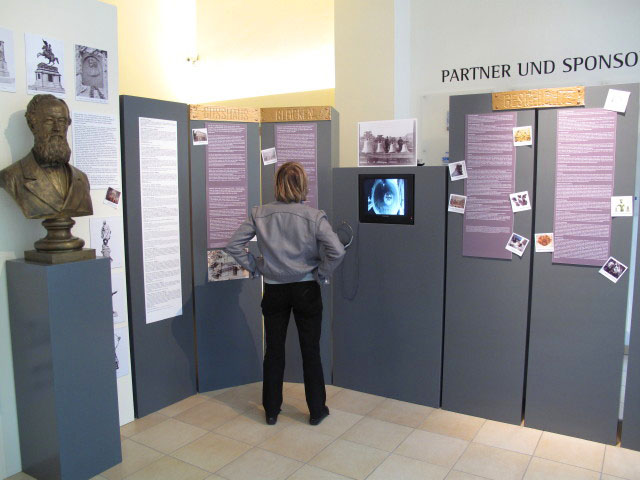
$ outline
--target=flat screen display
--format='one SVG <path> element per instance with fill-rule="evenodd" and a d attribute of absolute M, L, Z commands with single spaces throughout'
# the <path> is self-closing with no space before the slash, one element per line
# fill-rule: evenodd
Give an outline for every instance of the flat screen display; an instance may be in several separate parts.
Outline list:
<path fill-rule="evenodd" d="M 360 174 L 359 179 L 359 218 L 362 223 L 414 224 L 414 175 L 410 174 Z"/>

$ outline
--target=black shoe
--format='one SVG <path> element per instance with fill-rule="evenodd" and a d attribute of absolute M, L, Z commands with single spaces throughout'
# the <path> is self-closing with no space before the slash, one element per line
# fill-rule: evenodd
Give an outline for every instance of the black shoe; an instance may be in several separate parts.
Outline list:
<path fill-rule="evenodd" d="M 316 417 L 310 417 L 309 424 L 315 426 L 321 423 L 330 413 L 328 407 L 325 406 L 320 416 Z"/>
<path fill-rule="evenodd" d="M 267 425 L 275 425 L 277 422 L 277 417 L 281 410 L 279 410 L 279 412 L 274 415 L 268 416 L 270 415 L 266 415 L 266 421 Z"/>

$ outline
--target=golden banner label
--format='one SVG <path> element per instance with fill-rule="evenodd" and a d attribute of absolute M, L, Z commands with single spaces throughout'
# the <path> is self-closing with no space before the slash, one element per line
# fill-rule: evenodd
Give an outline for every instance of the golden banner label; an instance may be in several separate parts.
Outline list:
<path fill-rule="evenodd" d="M 493 110 L 505 110 L 558 107 L 565 107 L 584 106 L 584 102 L 585 86 L 573 87 L 548 88 L 540 89 L 502 92 L 492 93 L 492 106 Z"/>
<path fill-rule="evenodd" d="M 307 121 L 314 121 L 331 120 L 331 107 L 327 106 L 312 106 L 308 107 L 295 107 L 263 108 L 260 110 L 261 116 L 261 122 L 284 122 Z"/>
<path fill-rule="evenodd" d="M 190 120 L 197 120 L 223 121 L 236 122 L 245 122 L 258 123 L 260 120 L 260 112 L 259 108 L 230 107 L 206 105 L 190 105 Z"/>

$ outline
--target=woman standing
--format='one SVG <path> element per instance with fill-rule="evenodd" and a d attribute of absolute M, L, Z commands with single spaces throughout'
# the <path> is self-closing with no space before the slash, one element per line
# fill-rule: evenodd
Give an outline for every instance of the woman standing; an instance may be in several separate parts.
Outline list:
<path fill-rule="evenodd" d="M 322 310 L 322 300 L 319 282 L 323 282 L 341 262 L 345 252 L 342 244 L 332 229 L 324 212 L 302 204 L 308 192 L 308 178 L 302 166 L 295 162 L 286 162 L 276 172 L 275 192 L 276 202 L 253 208 L 249 217 L 236 231 L 225 249 L 236 261 L 253 274 L 262 274 L 265 282 L 262 308 L 266 338 L 266 350 L 263 367 L 263 403 L 267 423 L 271 425 L 276 423 L 282 402 L 282 391 L 285 362 L 285 341 L 291 310 L 295 318 L 303 360 L 303 370 L 306 400 L 310 413 L 310 424 L 317 425 L 329 414 L 320 354 L 320 345 Z M 258 258 L 245 251 L 245 245 L 256 235 L 258 247 L 263 256 Z"/>

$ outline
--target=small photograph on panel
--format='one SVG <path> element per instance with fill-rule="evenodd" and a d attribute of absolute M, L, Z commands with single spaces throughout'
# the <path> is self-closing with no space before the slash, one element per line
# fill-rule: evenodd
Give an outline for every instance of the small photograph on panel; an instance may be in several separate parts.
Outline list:
<path fill-rule="evenodd" d="M 94 217 L 90 218 L 91 248 L 96 249 L 96 254 L 110 259 L 111 268 L 116 268 L 124 266 L 124 243 L 121 219 L 120 217 Z"/>
<path fill-rule="evenodd" d="M 358 166 L 417 166 L 417 119 L 399 119 L 394 120 L 362 122 L 358 123 Z"/>
<path fill-rule="evenodd" d="M 467 174 L 466 163 L 464 160 L 459 162 L 455 162 L 448 165 L 449 172 L 451 181 L 455 181 L 462 180 L 467 178 Z"/>
<path fill-rule="evenodd" d="M 229 254 L 220 249 L 210 250 L 207 253 L 208 281 L 210 282 L 250 278 L 250 272 L 237 263 Z M 248 252 L 248 248 L 244 250 Z"/>
<path fill-rule="evenodd" d="M 15 56 L 14 49 L 13 32 L 4 28 L 0 28 L 0 91 L 16 92 L 15 73 Z"/>
<path fill-rule="evenodd" d="M 627 271 L 628 267 L 613 257 L 609 257 L 609 258 L 598 272 L 616 284 L 618 281 L 624 274 Z"/>
<path fill-rule="evenodd" d="M 75 45 L 75 50 L 76 100 L 83 101 L 101 103 L 108 103 L 109 99 L 108 92 L 108 55 L 107 51 L 80 45 Z"/>
<path fill-rule="evenodd" d="M 529 241 L 528 239 L 522 236 L 513 232 L 505 248 L 509 251 L 516 254 L 521 257 L 526 249 L 527 245 L 528 245 Z"/>
<path fill-rule="evenodd" d="M 624 216 L 633 217 L 633 196 L 611 196 L 611 216 L 614 217 Z"/>
<path fill-rule="evenodd" d="M 128 327 L 114 328 L 114 341 L 115 353 L 114 357 L 117 379 L 130 373 L 129 345 Z"/>
<path fill-rule="evenodd" d="M 113 321 L 115 323 L 127 322 L 126 302 L 126 294 L 124 272 L 112 272 L 111 276 L 112 294 L 112 305 Z"/>
<path fill-rule="evenodd" d="M 529 196 L 528 191 L 524 191 L 515 193 L 509 195 L 511 202 L 512 212 L 518 212 L 522 211 L 531 210 L 531 204 Z"/>
<path fill-rule="evenodd" d="M 532 130 L 532 126 L 522 126 L 513 128 L 513 138 L 514 146 L 523 146 L 532 145 L 533 139 Z"/>
<path fill-rule="evenodd" d="M 111 187 L 108 187 L 103 203 L 112 207 L 117 208 L 120 202 L 121 192 Z"/>
<path fill-rule="evenodd" d="M 630 91 L 625 91 L 613 89 L 609 89 L 603 109 L 614 111 L 620 113 L 625 113 L 627 105 L 630 95 Z"/>
<path fill-rule="evenodd" d="M 550 252 L 554 252 L 554 237 L 553 233 L 540 233 L 535 235 L 535 252 L 537 253 Z"/>
<path fill-rule="evenodd" d="M 451 212 L 464 214 L 466 203 L 467 197 L 462 195 L 451 194 L 449 200 L 448 211 Z"/>
<path fill-rule="evenodd" d="M 25 33 L 25 50 L 27 93 L 32 94 L 47 93 L 52 94 L 60 98 L 64 98 L 67 95 L 64 87 L 64 45 L 62 41 L 47 36 Z"/>
<path fill-rule="evenodd" d="M 261 154 L 263 162 L 263 165 L 268 165 L 277 163 L 277 156 L 275 147 L 271 148 L 261 150 Z"/>
<path fill-rule="evenodd" d="M 192 129 L 192 133 L 193 145 L 208 145 L 208 136 L 207 129 L 205 128 L 194 128 L 196 129 Z"/>

